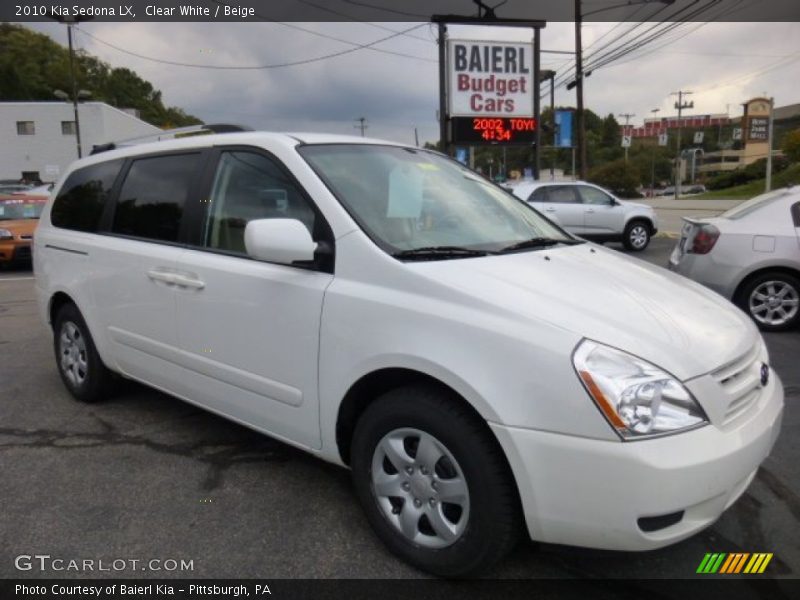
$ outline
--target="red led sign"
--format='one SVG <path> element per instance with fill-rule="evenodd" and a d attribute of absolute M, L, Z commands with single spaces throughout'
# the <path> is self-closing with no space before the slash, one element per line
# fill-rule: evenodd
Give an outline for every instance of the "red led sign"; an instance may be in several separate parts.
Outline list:
<path fill-rule="evenodd" d="M 520 144 L 528 145 L 535 142 L 536 120 L 532 118 L 516 117 L 452 117 L 452 126 L 453 142 L 457 144 L 499 144 L 503 145 Z"/>

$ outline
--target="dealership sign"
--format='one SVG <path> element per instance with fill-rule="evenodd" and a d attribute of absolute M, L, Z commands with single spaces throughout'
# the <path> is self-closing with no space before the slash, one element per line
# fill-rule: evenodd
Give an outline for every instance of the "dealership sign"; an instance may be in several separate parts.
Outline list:
<path fill-rule="evenodd" d="M 487 117 L 532 117 L 534 85 L 533 76 L 533 50 L 531 44 L 505 42 L 449 40 L 448 49 L 448 80 L 449 116 Z"/>

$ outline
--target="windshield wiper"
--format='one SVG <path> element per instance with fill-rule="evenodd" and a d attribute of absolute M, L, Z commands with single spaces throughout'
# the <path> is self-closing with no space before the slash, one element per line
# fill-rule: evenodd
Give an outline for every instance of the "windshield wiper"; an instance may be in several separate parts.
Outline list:
<path fill-rule="evenodd" d="M 513 251 L 530 248 L 540 248 L 547 247 L 559 244 L 573 245 L 583 243 L 581 240 L 563 239 L 557 239 L 541 237 L 536 237 L 525 240 L 507 246 L 500 250 L 500 253 L 512 252 Z"/>
<path fill-rule="evenodd" d="M 430 246 L 400 251 L 392 254 L 393 257 L 401 259 L 422 260 L 435 260 L 451 258 L 462 258 L 486 256 L 493 253 L 485 250 L 478 250 L 455 246 Z"/>

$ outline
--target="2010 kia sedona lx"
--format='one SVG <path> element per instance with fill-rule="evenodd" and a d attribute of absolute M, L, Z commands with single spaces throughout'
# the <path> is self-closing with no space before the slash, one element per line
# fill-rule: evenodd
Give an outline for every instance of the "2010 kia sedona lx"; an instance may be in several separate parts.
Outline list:
<path fill-rule="evenodd" d="M 523 202 L 439 153 L 375 140 L 325 135 L 250 132 L 191 137 L 108 150 L 76 162 L 59 183 L 41 217 L 33 249 L 40 314 L 53 328 L 56 364 L 66 387 L 77 399 L 92 402 L 105 398 L 114 374 L 134 379 L 351 469 L 357 495 L 377 535 L 397 554 L 422 569 L 448 577 L 474 573 L 503 557 L 523 530 L 535 540 L 621 550 L 648 550 L 676 542 L 709 525 L 744 492 L 777 438 L 784 394 L 757 329 L 746 316 L 718 295 L 673 273 L 574 238 Z"/>

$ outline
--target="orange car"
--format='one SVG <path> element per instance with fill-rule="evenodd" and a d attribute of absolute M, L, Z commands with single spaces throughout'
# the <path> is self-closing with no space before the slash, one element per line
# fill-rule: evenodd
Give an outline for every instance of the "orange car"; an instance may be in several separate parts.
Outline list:
<path fill-rule="evenodd" d="M 33 235 L 40 216 L 48 197 L 36 196 L 14 195 L 12 196 L 0 196 L 0 268 L 18 262 L 27 262 L 31 260 L 31 250 Z"/>

